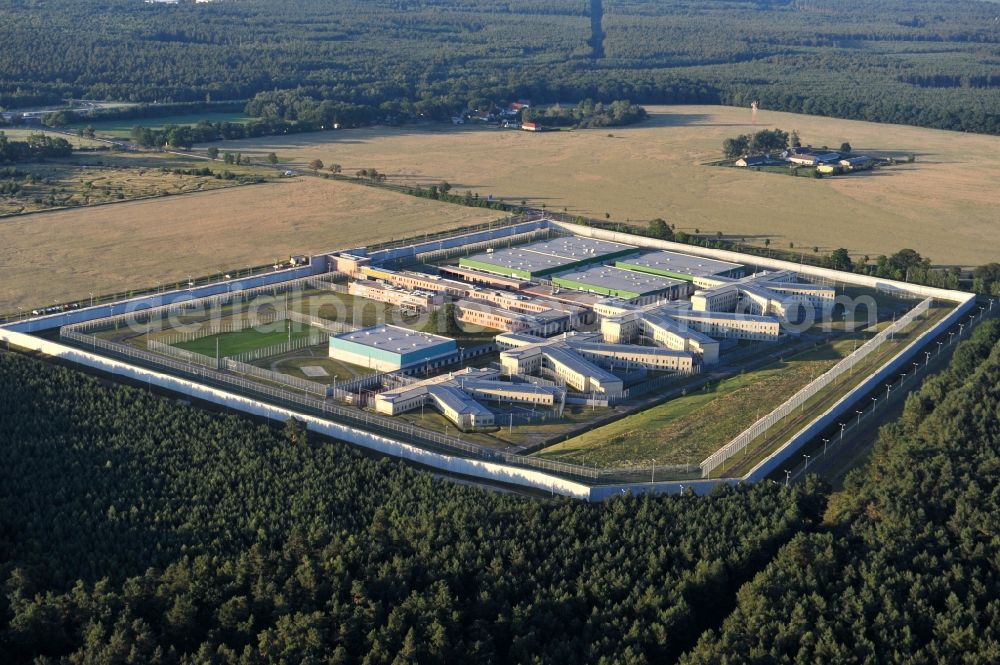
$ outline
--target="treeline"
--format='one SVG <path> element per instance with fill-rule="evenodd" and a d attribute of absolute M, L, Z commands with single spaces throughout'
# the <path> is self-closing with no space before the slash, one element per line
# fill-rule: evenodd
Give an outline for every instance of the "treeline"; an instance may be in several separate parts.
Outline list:
<path fill-rule="evenodd" d="M 0 163 L 9 163 L 27 161 L 35 161 L 48 158 L 69 156 L 72 152 L 72 146 L 66 139 L 59 137 L 54 137 L 39 133 L 29 135 L 25 141 L 12 140 L 0 130 Z"/>
<path fill-rule="evenodd" d="M 1000 323 L 992 320 L 976 329 L 971 339 L 960 344 L 947 371 L 927 379 L 919 391 L 908 398 L 901 418 L 882 428 L 868 467 L 849 476 L 844 492 L 836 495 L 827 516 L 829 531 L 796 536 L 752 583 L 740 590 L 738 607 L 719 630 L 707 633 L 684 663 L 845 662 L 995 663 L 1000 655 L 1000 615 L 998 611 L 1000 540 L 997 535 L 1000 494 L 996 489 L 1000 402 Z"/>
<path fill-rule="evenodd" d="M 275 121 L 254 120 L 246 123 L 230 122 L 213 122 L 203 120 L 194 125 L 180 125 L 170 124 L 158 129 L 137 125 L 132 128 L 130 135 L 131 140 L 138 145 L 145 147 L 157 147 L 190 148 L 193 144 L 223 140 L 229 140 L 314 131 L 323 127 L 299 123 Z"/>
<path fill-rule="evenodd" d="M 522 121 L 538 121 L 545 126 L 589 128 L 625 126 L 639 122 L 648 116 L 645 109 L 626 100 L 617 100 L 607 105 L 587 99 L 569 108 L 556 104 L 543 109 L 527 108 L 522 110 Z"/>
<path fill-rule="evenodd" d="M 766 129 L 750 134 L 745 134 L 723 140 L 723 154 L 728 159 L 733 159 L 747 155 L 765 155 L 786 149 L 789 145 L 790 137 L 789 133 L 778 129 L 772 130 Z M 795 144 L 799 143 L 797 135 L 795 135 Z"/>
<path fill-rule="evenodd" d="M 242 111 L 244 104 L 236 102 L 224 103 L 194 102 L 192 103 L 160 104 L 155 105 L 140 104 L 111 108 L 101 108 L 82 113 L 70 110 L 58 110 L 43 116 L 42 123 L 48 126 L 62 126 L 86 122 L 153 118 L 202 112 L 211 113 Z"/>
<path fill-rule="evenodd" d="M 354 115 L 391 122 L 410 117 L 440 117 L 480 107 L 482 102 L 527 98 L 538 104 L 594 99 L 606 104 L 621 98 L 645 105 L 659 103 L 721 103 L 747 107 L 759 99 L 761 108 L 1000 134 L 1000 89 L 995 83 L 1000 46 L 992 3 L 969 0 L 889 0 L 820 6 L 812 2 L 757 2 L 606 0 L 601 25 L 603 57 L 594 57 L 588 4 L 579 0 L 496 2 L 489 0 L 443 0 L 434 3 L 393 0 L 301 0 L 289 4 L 259 0 L 219 3 L 138 3 L 131 0 L 55 0 L 44 4 L 8 3 L 0 11 L 0 106 L 10 108 L 59 103 L 67 97 L 151 103 L 201 103 L 205 100 L 246 100 L 261 95 L 254 105 L 268 106 L 283 94 L 304 90 L 313 108 L 275 110 L 267 119 L 291 121 L 291 115 L 303 115 L 307 123 L 351 125 Z M 38 39 L 38 25 L 45 25 L 45 39 Z"/>
<path fill-rule="evenodd" d="M 77 372 L 18 355 L 0 354 L 0 615 L 0 662 L 19 663 L 44 658 L 81 662 L 347 662 L 382 663 L 669 662 L 692 645 L 703 628 L 720 623 L 741 584 L 796 533 L 813 528 L 825 508 L 826 490 L 816 483 L 788 488 L 772 484 L 722 488 L 708 496 L 623 496 L 597 505 L 566 499 L 537 499 L 490 492 L 444 481 L 393 460 L 368 458 L 346 444 L 318 439 L 293 422 L 283 428 L 182 406 L 137 387 L 109 386 Z"/>

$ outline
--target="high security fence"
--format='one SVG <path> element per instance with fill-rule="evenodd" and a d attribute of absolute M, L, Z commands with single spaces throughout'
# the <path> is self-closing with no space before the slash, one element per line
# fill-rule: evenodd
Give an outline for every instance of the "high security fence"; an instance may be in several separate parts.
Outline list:
<path fill-rule="evenodd" d="M 218 362 L 216 358 L 179 348 L 166 343 L 155 340 L 147 340 L 146 345 L 148 350 L 190 363 L 197 364 L 204 367 L 218 368 Z"/>
<path fill-rule="evenodd" d="M 278 314 L 257 314 L 224 322 L 210 323 L 206 325 L 194 324 L 199 326 L 198 330 L 174 333 L 159 336 L 156 341 L 171 345 L 179 343 L 189 342 L 219 334 L 238 332 L 249 329 L 272 324 L 283 319 Z"/>
<path fill-rule="evenodd" d="M 69 324 L 65 327 L 77 332 L 87 332 L 125 325 L 145 325 L 171 316 L 190 315 L 193 310 L 210 310 L 241 302 L 245 302 L 255 297 L 269 295 L 273 297 L 279 294 L 308 288 L 311 282 L 321 278 L 313 276 L 290 280 L 285 282 L 260 286 L 214 295 L 181 300 L 159 306 L 125 310 L 119 313 L 78 323 Z M 345 273 L 331 272 L 323 275 L 322 279 L 326 280 L 347 279 Z M 269 303 L 276 310 L 288 309 L 280 302 Z M 277 318 L 282 318 L 281 313 L 276 313 Z M 261 313 L 256 315 L 262 317 L 267 314 Z"/>
<path fill-rule="evenodd" d="M 225 358 L 222 363 L 224 369 L 229 371 L 262 379 L 270 382 L 288 386 L 300 390 L 323 397 L 328 396 L 332 391 L 332 386 L 295 377 L 247 364 L 231 358 Z"/>
<path fill-rule="evenodd" d="M 904 315 L 869 340 L 826 372 L 809 383 L 776 409 L 760 419 L 723 447 L 704 460 L 701 464 L 703 477 L 708 477 L 711 472 L 755 440 L 770 428 L 803 404 L 844 373 L 852 371 L 858 362 L 862 360 L 927 311 L 934 300 L 929 298 L 922 301 Z"/>
<path fill-rule="evenodd" d="M 444 249 L 438 249 L 417 253 L 414 258 L 415 262 L 426 263 L 433 263 L 447 260 L 457 256 L 465 256 L 493 249 L 508 247 L 515 244 L 527 243 L 548 238 L 551 232 L 547 227 L 527 232 Z"/>
<path fill-rule="evenodd" d="M 311 346 L 326 344 L 329 338 L 325 332 L 315 332 L 310 332 L 307 336 L 268 346 L 250 350 L 227 357 L 246 363 L 283 354 Z"/>
<path fill-rule="evenodd" d="M 331 333 L 337 334 L 351 332 L 359 330 L 358 326 L 342 322 L 324 319 L 319 318 L 290 310 L 279 310 L 277 314 L 279 318 L 283 318 Z"/>

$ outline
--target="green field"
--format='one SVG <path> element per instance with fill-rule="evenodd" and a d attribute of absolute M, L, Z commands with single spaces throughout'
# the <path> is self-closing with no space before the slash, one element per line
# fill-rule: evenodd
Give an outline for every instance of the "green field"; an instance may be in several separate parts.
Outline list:
<path fill-rule="evenodd" d="M 839 339 L 749 372 L 735 376 L 622 419 L 541 451 L 539 457 L 606 467 L 659 464 L 696 464 L 726 441 L 736 436 L 748 426 L 852 351 L 855 345 L 855 339 Z"/>
<path fill-rule="evenodd" d="M 312 356 L 299 354 L 313 352 L 317 347 L 311 347 L 296 352 L 294 356 L 276 360 L 272 359 L 265 359 L 255 362 L 255 365 L 291 376 L 317 383 L 330 384 L 349 380 L 374 373 L 372 369 L 339 361 L 325 355 L 327 350 L 324 346 L 323 356 L 317 355 Z M 328 376 L 324 377 L 309 376 L 300 369 L 305 366 L 317 366 L 327 370 Z"/>
<path fill-rule="evenodd" d="M 245 123 L 255 119 L 242 112 L 202 112 L 196 113 L 147 118 L 85 121 L 69 125 L 71 129 L 81 129 L 92 126 L 97 134 L 119 138 L 126 138 L 130 136 L 131 129 L 136 126 L 146 127 L 156 130 L 162 129 L 168 125 L 195 125 L 204 120 L 214 123 L 228 122 L 235 123 Z"/>
<path fill-rule="evenodd" d="M 232 356 L 248 351 L 279 344 L 289 340 L 289 334 L 285 331 L 262 332 L 252 329 L 231 333 L 222 333 L 205 337 L 187 342 L 179 342 L 172 345 L 178 348 L 209 356 L 215 356 L 217 348 L 220 356 L 225 357 Z M 307 337 L 316 329 L 296 324 L 292 329 L 290 337 L 293 341 Z"/>

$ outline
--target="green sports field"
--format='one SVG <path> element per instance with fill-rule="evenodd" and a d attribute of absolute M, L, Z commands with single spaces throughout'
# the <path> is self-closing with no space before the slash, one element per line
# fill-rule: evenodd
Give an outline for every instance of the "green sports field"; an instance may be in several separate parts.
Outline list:
<path fill-rule="evenodd" d="M 255 119 L 241 112 L 203 112 L 197 113 L 175 115 L 150 118 L 118 119 L 114 120 L 82 122 L 69 125 L 71 129 L 84 128 L 91 125 L 97 134 L 122 138 L 129 137 L 132 128 L 137 125 L 156 130 L 161 129 L 168 125 L 195 125 L 204 120 L 214 123 L 226 122 L 239 123 L 245 123 Z"/>
<path fill-rule="evenodd" d="M 215 356 L 217 341 L 219 355 L 223 357 L 232 356 L 245 352 L 274 345 L 280 344 L 289 340 L 289 333 L 283 330 L 270 332 L 265 332 L 249 329 L 244 331 L 229 333 L 222 333 L 205 337 L 187 342 L 179 342 L 172 345 L 181 349 L 209 356 Z M 321 332 L 317 329 L 296 324 L 291 331 L 291 341 L 308 337 L 314 331 Z"/>

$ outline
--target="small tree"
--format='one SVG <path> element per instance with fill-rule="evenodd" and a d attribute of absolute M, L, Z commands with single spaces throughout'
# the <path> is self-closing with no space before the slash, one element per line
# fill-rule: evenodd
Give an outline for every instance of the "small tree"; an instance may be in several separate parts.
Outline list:
<path fill-rule="evenodd" d="M 267 160 L 269 164 L 274 165 L 278 163 L 278 158 L 277 156 L 274 152 L 270 152 L 267 156 Z"/>
<path fill-rule="evenodd" d="M 219 149 L 214 146 L 207 149 L 207 155 L 210 159 L 215 160 L 218 158 L 219 153 Z"/>
<path fill-rule="evenodd" d="M 793 129 L 789 136 L 789 143 L 791 147 L 796 148 L 801 147 L 801 142 L 800 137 L 797 131 Z"/>
<path fill-rule="evenodd" d="M 848 142 L 843 142 L 840 147 L 840 153 L 851 154 L 853 151 L 851 144 Z"/>
<path fill-rule="evenodd" d="M 854 266 L 848 252 L 845 248 L 836 248 L 830 255 L 830 266 L 836 270 L 849 271 L 853 270 Z"/>
<path fill-rule="evenodd" d="M 328 170 L 332 173 L 337 174 L 341 173 L 342 168 L 340 164 L 334 163 L 329 165 Z"/>
<path fill-rule="evenodd" d="M 309 162 L 309 167 L 314 171 L 318 171 L 324 167 L 323 161 L 319 159 L 315 159 Z"/>
<path fill-rule="evenodd" d="M 305 423 L 293 417 L 289 417 L 286 421 L 283 432 L 286 439 L 290 443 L 294 445 L 305 445 L 307 442 L 307 428 Z"/>
<path fill-rule="evenodd" d="M 438 186 L 439 191 L 443 194 L 447 194 L 451 189 L 451 185 L 446 181 L 442 181 Z"/>
<path fill-rule="evenodd" d="M 611 216 L 609 212 L 605 212 L 605 219 L 610 219 L 610 215 Z"/>
<path fill-rule="evenodd" d="M 654 238 L 672 240 L 673 238 L 673 232 L 664 220 L 660 218 L 655 218 L 649 222 L 648 229 L 649 236 Z"/>

